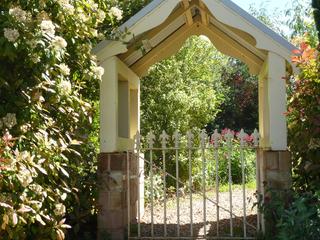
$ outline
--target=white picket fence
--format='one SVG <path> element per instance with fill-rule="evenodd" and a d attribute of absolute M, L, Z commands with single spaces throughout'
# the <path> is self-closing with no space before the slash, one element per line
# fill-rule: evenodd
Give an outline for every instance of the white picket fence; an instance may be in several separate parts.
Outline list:
<path fill-rule="evenodd" d="M 259 144 L 259 134 L 256 129 L 250 136 L 242 130 L 236 134 L 230 130 L 223 130 L 220 134 L 217 129 L 210 137 L 204 129 L 197 134 L 192 131 L 188 131 L 184 137 L 177 131 L 171 136 L 164 131 L 157 137 L 152 131 L 143 138 L 138 132 L 135 137 L 135 146 L 132 152 L 137 156 L 137 162 L 138 176 L 145 175 L 139 165 L 141 156 L 148 165 L 151 188 L 149 209 L 151 213 L 149 236 L 144 236 L 142 232 L 141 215 L 141 200 L 140 192 L 138 189 L 137 204 L 136 230 L 133 234 L 132 228 L 130 202 L 130 193 L 127 199 L 128 203 L 128 239 L 254 239 L 254 236 L 249 236 L 248 232 L 248 228 L 258 231 L 259 221 L 259 217 L 257 217 L 256 225 L 252 225 L 247 221 L 246 184 L 246 163 L 245 150 L 250 149 L 254 150 L 258 148 Z M 193 195 L 195 191 L 193 184 L 192 166 L 193 160 L 193 152 L 199 151 L 202 162 L 202 184 L 200 193 L 203 200 L 203 236 L 198 236 L 194 233 L 193 210 Z M 234 219 L 240 218 L 233 213 L 232 166 L 232 150 L 237 147 L 240 154 L 242 184 L 242 236 L 236 236 L 234 232 Z M 161 236 L 155 234 L 154 225 L 154 213 L 155 209 L 154 192 L 154 177 L 155 171 L 163 176 L 163 231 Z M 167 190 L 167 178 L 174 179 L 176 191 L 175 195 L 176 207 L 176 230 L 174 236 L 168 234 L 167 227 L 167 205 L 168 199 Z M 181 207 L 181 193 L 178 193 L 182 186 L 187 190 L 189 201 L 190 226 L 188 236 L 181 234 L 180 213 Z M 229 201 L 229 207 L 221 206 L 219 196 L 219 187 L 220 183 L 219 174 L 219 166 L 222 161 L 227 161 Z M 215 237 L 207 234 L 207 203 L 215 204 L 216 227 Z M 215 173 L 214 180 L 215 198 L 207 196 L 207 187 L 206 180 L 210 177 L 207 173 L 207 165 L 210 160 L 215 164 Z M 187 183 L 182 182 L 180 177 L 179 158 L 181 152 L 185 152 L 188 159 L 188 179 Z M 228 212 L 229 216 L 229 234 L 220 233 L 220 211 Z M 166 167 L 168 160 L 175 161 L 175 174 L 168 173 Z M 128 189 L 130 188 L 130 174 L 129 157 L 127 163 Z M 157 154 L 162 162 L 162 166 L 160 167 L 154 164 Z M 213 158 L 208 160 L 205 153 L 211 151 Z M 222 148 L 225 152 L 221 153 Z"/>

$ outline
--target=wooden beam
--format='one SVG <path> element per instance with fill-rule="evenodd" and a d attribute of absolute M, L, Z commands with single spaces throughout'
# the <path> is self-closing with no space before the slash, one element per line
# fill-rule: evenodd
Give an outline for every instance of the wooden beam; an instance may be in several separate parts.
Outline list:
<path fill-rule="evenodd" d="M 184 43 L 186 39 L 192 35 L 200 35 L 199 29 L 196 23 L 191 26 L 185 25 L 179 29 L 154 48 L 142 58 L 131 66 L 131 69 L 139 76 L 143 76 L 147 72 L 149 67 L 163 59 L 164 59 L 176 53 L 181 47 Z"/>
<path fill-rule="evenodd" d="M 200 25 L 200 31 L 208 37 L 216 47 L 218 50 L 227 55 L 230 56 L 237 58 L 248 64 L 251 73 L 254 74 L 258 74 L 262 65 L 264 61 L 257 56 L 253 53 L 251 52 L 239 43 L 233 39 L 231 38 L 222 31 L 216 27 L 212 25 L 206 26 L 202 25 L 201 27 Z"/>
<path fill-rule="evenodd" d="M 189 7 L 189 0 L 182 0 L 182 2 L 181 2 L 185 10 L 186 9 Z"/>
<path fill-rule="evenodd" d="M 211 18 L 210 20 L 212 24 L 218 28 L 222 31 L 228 36 L 236 41 L 242 45 L 261 59 L 263 60 L 266 58 L 266 54 L 257 49 L 256 47 L 249 43 L 246 39 L 248 39 L 249 38 L 242 33 L 242 35 L 239 30 L 235 32 L 234 32 L 227 26 L 220 22 L 214 18 Z M 252 44 L 252 40 L 250 39 L 249 40 Z M 247 37 L 245 38 L 242 37 Z"/>
<path fill-rule="evenodd" d="M 186 18 L 186 21 L 189 27 L 190 26 L 193 24 L 193 18 L 192 14 L 191 9 L 187 9 L 189 10 L 186 10 L 185 14 Z"/>
<path fill-rule="evenodd" d="M 137 51 L 139 46 L 141 45 L 141 41 L 144 39 L 150 39 L 157 35 L 160 32 L 176 19 L 182 16 L 183 15 L 185 15 L 186 11 L 190 10 L 196 5 L 191 3 L 187 9 L 181 8 L 180 8 L 175 11 L 160 25 L 152 30 L 151 30 L 142 36 L 138 37 L 132 45 L 128 47 L 128 51 L 126 53 L 119 55 L 119 58 L 124 61 L 126 58 L 130 56 L 133 52 Z"/>

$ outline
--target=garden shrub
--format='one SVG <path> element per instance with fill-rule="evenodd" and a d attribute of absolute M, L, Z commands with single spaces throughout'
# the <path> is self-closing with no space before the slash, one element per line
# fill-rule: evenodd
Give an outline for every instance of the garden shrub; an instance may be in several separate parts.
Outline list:
<path fill-rule="evenodd" d="M 268 195 L 265 199 L 263 204 L 260 209 L 268 220 L 266 228 L 266 232 L 265 239 L 287 240 L 315 240 L 319 239 L 320 231 L 320 192 L 313 193 L 307 192 L 300 194 L 290 191 L 281 192 L 272 190 L 269 190 Z"/>
<path fill-rule="evenodd" d="M 102 11 L 94 1 L 52 0 L 3 0 L 0 4 L 0 133 L 2 139 L 0 143 L 0 233 L 1 239 L 65 239 L 65 229 L 70 225 L 84 224 L 85 218 L 96 213 L 95 202 L 96 197 L 95 182 L 95 157 L 97 149 L 97 124 L 91 121 L 97 117 L 95 103 L 99 98 L 99 81 L 103 74 L 103 69 L 98 66 L 96 57 L 91 54 L 93 44 L 105 36 L 99 31 L 101 25 L 113 26 L 121 17 L 121 11 L 107 3 L 109 8 Z"/>
<path fill-rule="evenodd" d="M 300 72 L 291 79 L 289 93 L 288 118 L 289 140 L 289 144 L 293 159 L 294 187 L 299 191 L 320 190 L 320 106 L 320 57 L 319 53 L 315 48 L 311 48 L 309 44 L 304 42 L 300 45 L 300 49 L 294 52 L 298 55 L 293 57 L 293 61 L 297 66 Z"/>

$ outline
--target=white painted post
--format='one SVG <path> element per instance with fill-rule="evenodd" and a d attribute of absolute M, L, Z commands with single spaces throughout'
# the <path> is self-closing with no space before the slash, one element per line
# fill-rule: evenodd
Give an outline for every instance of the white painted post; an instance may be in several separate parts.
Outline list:
<path fill-rule="evenodd" d="M 130 93 L 129 82 L 127 81 L 119 81 L 118 84 L 118 131 L 119 137 L 124 138 L 130 138 L 130 99 Z M 137 130 L 136 128 L 135 133 Z"/>
<path fill-rule="evenodd" d="M 268 57 L 261 70 L 259 77 L 259 125 L 261 136 L 260 146 L 264 148 L 276 151 L 279 150 L 287 150 L 287 131 L 286 118 L 284 114 L 286 111 L 286 83 L 284 79 L 286 72 L 286 64 L 285 59 L 274 53 L 268 52 Z"/>
<path fill-rule="evenodd" d="M 286 118 L 284 114 L 286 111 L 286 83 L 284 79 L 283 79 L 286 75 L 286 63 L 284 58 L 274 53 L 269 52 L 268 57 L 268 98 L 269 104 L 270 138 L 270 146 L 272 150 L 287 150 L 287 131 Z"/>
<path fill-rule="evenodd" d="M 117 61 L 115 57 L 110 57 L 100 64 L 104 68 L 105 72 L 102 78 L 100 85 L 100 153 L 108 152 L 112 152 L 116 151 L 117 147 L 118 129 L 118 80 Z"/>

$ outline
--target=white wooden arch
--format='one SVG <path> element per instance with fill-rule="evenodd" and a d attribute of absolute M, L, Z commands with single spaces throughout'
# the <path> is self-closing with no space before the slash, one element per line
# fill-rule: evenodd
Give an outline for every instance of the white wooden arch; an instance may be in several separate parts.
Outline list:
<path fill-rule="evenodd" d="M 252 74 L 259 75 L 259 125 L 261 137 L 261 147 L 275 151 L 287 149 L 287 128 L 285 115 L 286 109 L 286 88 L 284 78 L 291 65 L 290 58 L 292 50 L 296 48 L 256 19 L 229 0 L 154 0 L 120 27 L 120 30 L 127 29 L 129 33 L 123 41 L 103 41 L 94 49 L 94 53 L 98 56 L 101 66 L 106 69 L 101 84 L 100 98 L 101 116 L 100 148 L 101 152 L 114 152 L 126 150 L 132 146 L 134 133 L 139 129 L 140 116 L 139 109 L 139 78 L 147 73 L 150 66 L 178 51 L 186 39 L 192 35 L 206 35 L 221 52 L 239 59 L 247 63 Z"/>

